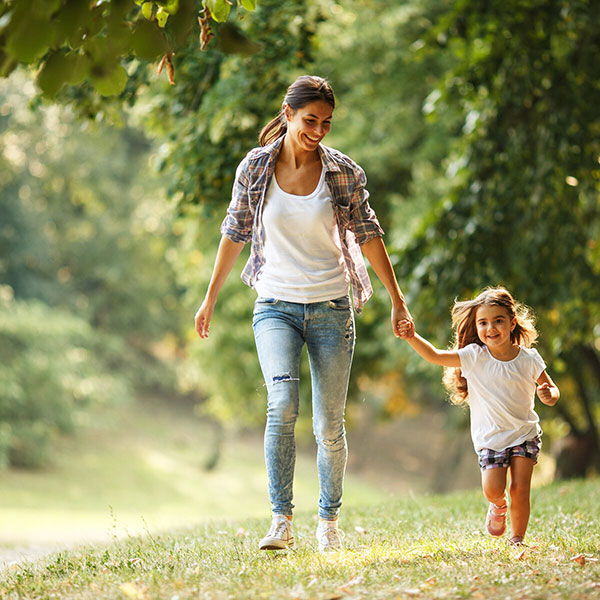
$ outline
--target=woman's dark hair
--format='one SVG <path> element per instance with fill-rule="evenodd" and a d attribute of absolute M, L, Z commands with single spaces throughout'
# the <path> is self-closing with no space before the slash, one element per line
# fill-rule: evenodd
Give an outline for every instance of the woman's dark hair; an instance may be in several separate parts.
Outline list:
<path fill-rule="evenodd" d="M 335 109 L 335 100 L 333 91 L 328 81 L 318 76 L 314 76 L 305 75 L 297 78 L 288 88 L 282 104 L 286 104 L 290 106 L 293 111 L 303 107 L 312 102 L 319 101 L 325 101 Z M 286 133 L 287 129 L 287 123 L 282 105 L 282 108 L 276 117 L 269 122 L 262 130 L 259 137 L 259 142 L 262 147 L 271 143 Z"/>

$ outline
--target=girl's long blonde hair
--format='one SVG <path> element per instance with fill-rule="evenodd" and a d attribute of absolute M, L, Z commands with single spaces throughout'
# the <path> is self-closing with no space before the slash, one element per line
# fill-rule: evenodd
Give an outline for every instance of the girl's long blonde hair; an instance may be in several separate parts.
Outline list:
<path fill-rule="evenodd" d="M 535 318 L 531 310 L 526 306 L 514 300 L 511 294 L 504 287 L 488 287 L 473 300 L 455 301 L 451 312 L 453 329 L 455 333 L 453 349 L 457 350 L 475 342 L 482 347 L 483 343 L 478 336 L 476 326 L 476 314 L 479 307 L 484 305 L 493 306 L 500 306 L 506 310 L 510 319 L 516 318 L 516 325 L 511 334 L 511 342 L 527 347 L 534 344 L 538 334 L 535 325 Z M 450 399 L 453 404 L 463 404 L 468 402 L 468 389 L 466 379 L 462 376 L 461 368 L 444 368 L 443 383 L 450 394 Z"/>

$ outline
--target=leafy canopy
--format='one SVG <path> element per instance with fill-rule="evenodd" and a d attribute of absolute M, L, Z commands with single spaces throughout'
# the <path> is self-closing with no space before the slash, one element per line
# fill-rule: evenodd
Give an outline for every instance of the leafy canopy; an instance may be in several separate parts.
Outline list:
<path fill-rule="evenodd" d="M 7 77 L 20 63 L 39 67 L 37 82 L 46 96 L 53 98 L 63 86 L 77 86 L 88 80 L 97 92 L 104 97 L 120 94 L 125 90 L 131 70 L 131 60 L 154 61 L 162 58 L 160 69 L 165 65 L 170 82 L 175 82 L 172 58 L 200 28 L 201 50 L 214 36 L 211 25 L 227 21 L 233 4 L 227 0 L 89 0 L 7 0 L 0 5 L 0 76 Z M 257 51 L 254 47 L 233 24 L 223 26 L 222 37 L 247 41 L 244 51 Z M 256 7 L 256 0 L 238 0 L 239 7 L 252 12 Z"/>

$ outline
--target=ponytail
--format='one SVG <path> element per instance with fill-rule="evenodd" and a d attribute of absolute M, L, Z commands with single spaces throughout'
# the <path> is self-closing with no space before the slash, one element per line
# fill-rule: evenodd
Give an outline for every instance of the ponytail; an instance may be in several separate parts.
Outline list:
<path fill-rule="evenodd" d="M 261 146 L 265 146 L 275 141 L 285 134 L 287 130 L 287 121 L 286 121 L 283 109 L 281 109 L 277 116 L 264 126 L 259 136 L 259 142 Z"/>

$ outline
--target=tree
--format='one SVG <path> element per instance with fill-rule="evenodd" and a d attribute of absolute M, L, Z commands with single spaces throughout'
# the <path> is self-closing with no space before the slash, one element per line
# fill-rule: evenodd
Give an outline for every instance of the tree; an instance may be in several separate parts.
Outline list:
<path fill-rule="evenodd" d="M 463 134 L 456 144 L 446 170 L 453 187 L 430 213 L 398 262 L 400 272 L 411 279 L 411 297 L 416 298 L 420 313 L 430 315 L 430 327 L 447 319 L 446 305 L 438 299 L 468 296 L 485 285 L 504 283 L 520 299 L 534 306 L 539 314 L 543 351 L 563 389 L 563 398 L 556 408 L 571 430 L 570 444 L 558 462 L 559 475 L 583 474 L 593 465 L 600 467 L 598 424 L 600 361 L 598 357 L 598 328 L 600 321 L 600 255 L 599 240 L 600 121 L 595 106 L 600 79 L 598 22 L 600 6 L 593 2 L 566 3 L 547 0 L 478 3 L 470 0 L 461 0 L 440 16 L 420 52 L 427 53 L 447 52 L 456 61 L 439 86 L 434 115 L 443 120 L 447 110 L 460 110 L 464 118 Z M 580 458 L 575 462 L 568 459 L 569 451 Z"/>
<path fill-rule="evenodd" d="M 103 96 L 119 95 L 126 90 L 129 76 L 139 67 L 133 58 L 145 61 L 161 60 L 170 81 L 174 83 L 173 55 L 182 48 L 197 29 L 197 18 L 200 23 L 200 42 L 198 46 L 203 50 L 214 36 L 212 26 L 227 21 L 232 3 L 227 0 L 78 0 L 4 0 L 0 6 L 0 76 L 6 77 L 20 64 L 39 66 L 37 81 L 46 96 L 53 98 L 63 86 L 79 86 L 85 82 L 91 83 L 96 92 Z M 226 22 L 219 30 L 218 36 L 222 44 L 236 51 L 252 51 L 256 49 L 243 35 L 235 25 Z M 244 10 L 254 10 L 257 0 L 237 0 Z"/>
<path fill-rule="evenodd" d="M 168 208 L 147 170 L 147 140 L 128 129 L 116 130 L 79 122 L 70 110 L 56 105 L 31 111 L 27 105 L 36 92 L 30 77 L 19 71 L 0 83 L 0 326 L 0 466 L 36 467 L 52 459 L 52 442 L 57 435 L 74 432 L 84 413 L 97 406 L 110 406 L 131 400 L 135 391 L 173 391 L 176 381 L 169 364 L 159 361 L 153 351 L 177 330 L 177 290 L 172 271 L 164 258 L 169 242 Z"/>

